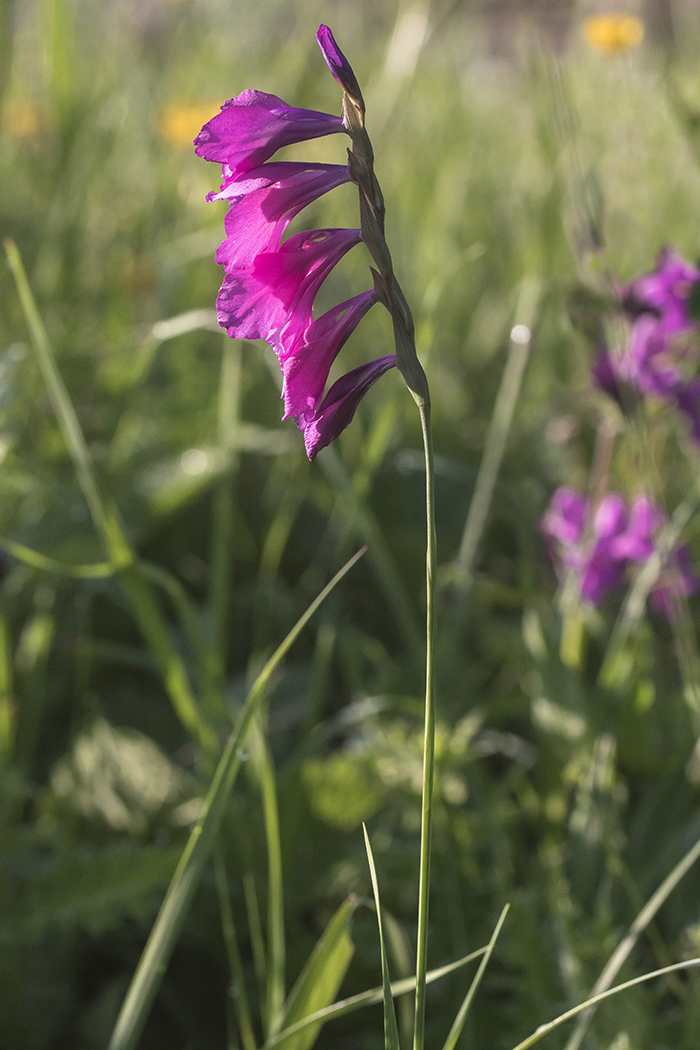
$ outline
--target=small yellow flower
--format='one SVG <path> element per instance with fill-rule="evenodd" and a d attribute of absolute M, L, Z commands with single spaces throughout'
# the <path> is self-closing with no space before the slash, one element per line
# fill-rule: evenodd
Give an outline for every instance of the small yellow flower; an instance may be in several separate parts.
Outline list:
<path fill-rule="evenodd" d="M 623 52 L 638 47 L 644 35 L 644 23 L 637 17 L 620 13 L 588 17 L 583 23 L 582 29 L 583 35 L 590 47 L 603 53 Z"/>
<path fill-rule="evenodd" d="M 171 103 L 165 106 L 161 111 L 157 121 L 157 129 L 160 135 L 167 145 L 173 149 L 191 148 L 193 140 L 201 129 L 202 125 L 212 118 L 220 109 L 222 102 L 215 102 L 188 104 Z"/>
<path fill-rule="evenodd" d="M 8 99 L 3 106 L 0 116 L 0 123 L 3 133 L 9 137 L 18 140 L 26 140 L 38 137 L 46 128 L 46 122 L 43 114 L 37 105 L 33 101 L 26 99 Z"/>

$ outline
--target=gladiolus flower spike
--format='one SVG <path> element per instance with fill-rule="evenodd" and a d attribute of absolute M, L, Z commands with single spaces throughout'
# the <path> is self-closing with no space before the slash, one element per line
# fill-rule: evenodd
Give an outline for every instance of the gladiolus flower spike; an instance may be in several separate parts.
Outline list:
<path fill-rule="evenodd" d="M 278 355 L 283 375 L 284 418 L 293 417 L 303 433 L 310 460 L 348 426 L 365 392 L 396 363 L 419 406 L 429 403 L 427 383 L 416 354 L 410 310 L 393 273 L 391 258 L 384 236 L 384 204 L 373 166 L 373 151 L 364 124 L 364 102 L 355 75 L 327 26 L 320 26 L 316 37 L 331 72 L 343 89 L 342 117 L 293 107 L 273 95 L 249 89 L 224 104 L 220 113 L 206 123 L 195 140 L 195 151 L 201 158 L 222 164 L 222 186 L 206 198 L 230 202 L 225 224 L 226 236 L 215 256 L 226 272 L 216 303 L 219 322 L 232 338 L 266 339 Z M 350 371 L 323 394 L 333 362 L 359 321 L 378 300 L 391 312 L 397 351 Z M 360 188 L 360 230 L 310 230 L 281 241 L 290 222 L 302 210 L 325 193 L 350 180 Z M 361 240 L 366 244 L 374 261 L 372 289 L 331 309 L 318 319 L 313 319 L 314 298 L 333 267 Z M 271 159 L 281 147 L 340 132 L 347 132 L 352 142 L 348 165 L 276 161 Z"/>

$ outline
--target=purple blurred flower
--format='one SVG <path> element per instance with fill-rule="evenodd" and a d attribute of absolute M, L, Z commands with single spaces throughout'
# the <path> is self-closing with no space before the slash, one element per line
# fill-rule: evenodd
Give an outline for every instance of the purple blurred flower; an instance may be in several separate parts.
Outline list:
<path fill-rule="evenodd" d="M 307 451 L 311 459 L 349 424 L 360 400 L 372 384 L 395 363 L 394 354 L 366 364 L 339 379 L 323 399 L 324 388 L 336 356 L 368 309 L 378 300 L 371 290 L 336 306 L 315 321 L 313 315 L 314 298 L 331 270 L 361 238 L 359 230 L 319 230 L 295 234 L 282 243 L 287 226 L 301 210 L 330 190 L 351 180 L 347 165 L 271 161 L 277 150 L 290 144 L 346 130 L 343 119 L 316 111 L 294 108 L 272 94 L 248 90 L 225 103 L 220 113 L 206 123 L 194 142 L 197 155 L 222 165 L 222 187 L 206 196 L 209 201 L 227 200 L 230 206 L 225 221 L 226 238 L 217 250 L 216 261 L 226 269 L 217 301 L 218 320 L 231 337 L 267 340 L 279 357 L 283 373 L 284 418 L 293 416 L 304 434 Z M 327 26 L 321 26 L 316 37 L 332 74 L 344 89 L 344 114 L 348 95 L 357 111 L 364 112 L 362 96 L 354 74 Z"/>
<path fill-rule="evenodd" d="M 700 272 L 667 247 L 658 254 L 656 270 L 638 278 L 620 290 L 623 306 L 633 319 L 629 343 L 624 351 L 601 350 L 592 367 L 593 383 L 625 406 L 625 388 L 672 404 L 690 419 L 692 439 L 700 442 L 700 378 L 686 379 L 677 365 L 688 350 L 688 337 L 697 327 L 689 311 L 690 296 L 700 280 Z"/>
<path fill-rule="evenodd" d="M 561 563 L 564 569 L 575 574 L 579 581 L 581 597 L 594 605 L 599 605 L 611 590 L 622 581 L 625 570 L 629 565 L 644 563 L 655 551 L 655 537 L 668 520 L 653 502 L 642 496 L 634 501 L 629 511 L 623 498 L 618 493 L 608 493 L 601 501 L 589 526 L 590 505 L 583 493 L 569 488 L 559 488 L 554 494 L 541 523 L 541 529 L 548 541 L 553 557 Z M 686 548 L 677 548 L 670 557 L 651 593 L 651 602 L 658 609 L 670 615 L 676 596 L 695 593 L 698 583 Z"/>
<path fill-rule="evenodd" d="M 227 173 L 231 176 L 247 172 L 268 161 L 278 149 L 290 144 L 344 131 L 341 118 L 323 113 L 289 106 L 276 96 L 253 90 L 245 90 L 240 95 L 225 102 L 219 113 L 204 125 L 194 142 L 196 154 L 204 159 L 226 165 Z"/>
<path fill-rule="evenodd" d="M 659 318 L 665 336 L 690 329 L 695 324 L 688 311 L 689 300 L 694 286 L 700 279 L 700 272 L 666 246 L 659 253 L 655 270 L 636 279 L 621 289 L 621 298 L 626 310 L 634 316 L 647 312 Z"/>

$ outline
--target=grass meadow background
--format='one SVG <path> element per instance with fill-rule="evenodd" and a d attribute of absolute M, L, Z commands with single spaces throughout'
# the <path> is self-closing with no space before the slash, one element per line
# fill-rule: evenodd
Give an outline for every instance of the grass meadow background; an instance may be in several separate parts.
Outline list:
<path fill-rule="evenodd" d="M 333 912 L 349 893 L 372 897 L 360 821 L 372 835 L 397 978 L 411 972 L 417 890 L 423 678 L 424 476 L 418 415 L 399 375 L 391 372 L 371 391 L 350 428 L 310 466 L 294 422 L 280 422 L 278 365 L 267 346 L 227 341 L 212 311 L 222 275 L 212 255 L 223 234 L 224 205 L 204 203 L 220 174 L 191 151 L 192 136 L 223 100 L 253 86 L 293 104 L 338 113 L 341 97 L 313 38 L 319 22 L 329 23 L 363 87 L 396 270 L 414 312 L 419 350 L 431 385 L 436 447 L 441 649 L 430 966 L 438 966 L 485 944 L 506 901 L 512 908 L 464 1032 L 463 1046 L 507 1050 L 552 1016 L 584 999 L 642 905 L 700 834 L 700 770 L 693 630 L 700 599 L 691 597 L 683 637 L 654 612 L 633 626 L 611 679 L 598 675 L 623 594 L 581 619 L 577 647 L 566 649 L 555 575 L 537 525 L 555 487 L 585 487 L 600 426 L 616 433 L 609 487 L 653 496 L 671 512 L 692 491 L 700 461 L 683 424 L 651 405 L 644 422 L 649 457 L 588 378 L 601 329 L 601 284 L 606 273 L 623 282 L 650 268 L 664 243 L 694 261 L 700 254 L 700 30 L 695 4 L 648 5 L 646 38 L 637 50 L 611 55 L 587 47 L 579 23 L 601 5 L 492 6 L 437 0 L 417 4 L 215 0 L 2 0 L 0 60 L 0 231 L 16 243 L 82 428 L 104 500 L 117 507 L 143 575 L 139 615 L 118 572 L 90 578 L 79 568 L 105 561 L 37 363 L 10 270 L 0 266 L 0 859 L 0 1043 L 4 1050 L 95 1050 L 103 1048 L 214 767 L 197 727 L 222 740 L 251 679 L 323 585 L 364 542 L 370 550 L 314 617 L 275 678 L 264 738 L 255 739 L 226 814 L 220 853 L 252 1003 L 260 987 L 269 881 L 263 807 L 273 762 L 280 814 L 288 990 Z M 195 900 L 140 1045 L 146 1050 L 235 1047 L 235 1004 L 213 866 Z M 634 989 L 600 1008 L 584 1045 L 590 1050 L 696 1050 L 700 1023 L 700 984 L 693 970 Z M 463 608 L 454 567 L 509 343 L 530 296 L 533 344 Z M 624 979 L 700 953 L 699 875 L 691 869 L 638 942 L 619 976 Z M 351 921 L 354 956 L 340 994 L 349 995 L 380 983 L 380 958 L 373 912 L 360 906 Z M 381 1048 L 381 1006 L 327 1024 L 319 1048 Z M 427 1039 L 440 1046 L 467 987 L 461 972 L 429 989 Z M 391 351 L 390 319 L 373 310 L 342 353 L 342 370 Z M 292 228 L 357 225 L 356 191 L 347 185 L 311 206 Z M 368 287 L 367 254 L 357 248 L 330 276 L 319 300 L 323 309 Z M 202 706 L 189 726 L 162 671 L 177 664 Z M 345 143 L 338 136 L 292 147 L 287 155 L 344 162 Z M 700 562 L 696 516 L 683 534 Z M 561 1031 L 542 1045 L 564 1046 Z"/>

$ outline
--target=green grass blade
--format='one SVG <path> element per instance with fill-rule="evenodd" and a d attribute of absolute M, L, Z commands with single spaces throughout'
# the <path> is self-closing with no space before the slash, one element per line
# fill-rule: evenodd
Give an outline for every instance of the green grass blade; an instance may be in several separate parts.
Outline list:
<path fill-rule="evenodd" d="M 288 1037 L 320 1021 L 326 1022 L 346 1015 L 364 1007 L 377 1004 L 383 1000 L 384 992 L 383 986 L 378 986 L 335 1003 L 288 1026 L 276 1036 L 266 1042 L 264 1050 L 272 1050 Z M 487 949 L 483 947 L 454 962 L 428 972 L 425 983 L 430 984 L 483 956 Z M 391 995 L 395 998 L 415 990 L 415 976 L 391 982 Z"/>
<path fill-rule="evenodd" d="M 184 661 L 171 640 L 168 628 L 150 584 L 138 568 L 133 567 L 121 572 L 120 581 L 129 599 L 134 617 L 159 667 L 166 689 L 177 714 L 183 725 L 204 750 L 212 754 L 218 753 L 219 746 L 216 734 L 203 717 L 192 690 Z"/>
<path fill-rule="evenodd" d="M 251 943 L 259 1006 L 261 1015 L 264 1016 L 267 978 L 267 953 L 262 928 L 259 905 L 255 881 L 253 874 L 249 872 L 243 876 L 243 884 L 248 924 L 249 935 Z"/>
<path fill-rule="evenodd" d="M 132 568 L 135 557 L 113 513 L 105 507 L 97 486 L 84 437 L 66 387 L 58 370 L 51 346 L 28 282 L 19 252 L 13 241 L 7 239 L 4 244 L 9 266 L 14 278 L 38 363 L 46 384 L 84 496 L 97 531 L 114 568 L 122 569 L 121 582 L 130 601 L 135 618 L 160 668 L 166 688 L 177 713 L 184 725 L 207 751 L 218 750 L 215 734 L 202 718 L 190 686 L 184 663 L 170 640 L 166 623 L 148 585 Z"/>
<path fill-rule="evenodd" d="M 56 575 L 61 575 L 81 579 L 94 579 L 111 577 L 116 572 L 113 562 L 103 562 L 81 565 L 70 565 L 56 560 L 21 544 L 3 538 L 0 542 L 0 548 L 18 560 L 34 568 Z"/>
<path fill-rule="evenodd" d="M 412 604 L 402 577 L 390 548 L 374 515 L 361 501 L 336 449 L 331 445 L 324 455 L 318 461 L 327 478 L 336 491 L 339 502 L 341 519 L 348 528 L 350 523 L 368 547 L 371 564 L 401 632 L 408 652 L 421 654 L 424 644 L 423 637 L 412 610 Z"/>
<path fill-rule="evenodd" d="M 258 781 L 262 796 L 268 865 L 267 976 L 265 1015 L 267 1036 L 276 1034 L 282 1028 L 285 993 L 285 943 L 283 901 L 282 853 L 281 847 L 278 804 L 274 770 L 261 719 L 259 714 L 252 724 L 248 740 L 252 769 Z"/>
<path fill-rule="evenodd" d="M 11 756 L 14 748 L 17 712 L 14 698 L 11 636 L 8 620 L 3 611 L 0 609 L 0 758 L 7 759 Z"/>
<path fill-rule="evenodd" d="M 213 505 L 208 604 L 211 613 L 214 654 L 213 676 L 215 686 L 223 680 L 225 673 L 229 624 L 229 614 L 232 590 L 232 542 L 238 457 L 237 458 L 238 430 L 240 411 L 240 383 L 242 343 L 233 341 L 226 336 L 224 341 L 219 384 L 218 445 L 223 459 L 228 465 L 217 483 Z"/>
<path fill-rule="evenodd" d="M 514 317 L 515 324 L 511 333 L 508 355 L 488 429 L 483 453 L 457 556 L 453 564 L 454 574 L 455 602 L 449 631 L 446 637 L 446 647 L 449 654 L 458 643 L 464 621 L 467 601 L 472 582 L 477 551 L 483 534 L 522 384 L 531 349 L 532 329 L 536 317 L 540 293 L 539 278 L 523 278 Z"/>
<path fill-rule="evenodd" d="M 667 974 L 700 966 L 700 958 L 696 958 L 670 965 L 630 980 L 588 999 L 577 1006 L 563 1013 L 553 1020 L 540 1026 L 534 1033 L 518 1044 L 512 1050 L 528 1050 L 545 1036 L 562 1024 L 598 1003 L 615 995 L 638 985 Z"/>
<path fill-rule="evenodd" d="M 350 896 L 338 909 L 329 922 L 322 936 L 314 948 L 289 997 L 283 1020 L 285 1031 L 276 1034 L 274 1044 L 287 1050 L 310 1050 L 324 1022 L 323 1011 L 333 1000 L 343 980 L 355 949 L 349 931 L 349 922 L 359 903 L 357 898 Z M 309 1022 L 293 1031 L 293 1026 L 305 1021 Z M 270 1039 L 266 1045 L 274 1045 Z"/>
<path fill-rule="evenodd" d="M 214 853 L 216 885 L 222 924 L 222 931 L 227 954 L 232 985 L 235 992 L 235 1009 L 243 1050 L 256 1050 L 256 1042 L 252 1024 L 244 972 L 239 950 L 228 887 L 228 879 L 222 850 L 218 847 Z"/>
<path fill-rule="evenodd" d="M 125 551 L 116 551 L 114 543 L 114 531 L 109 522 L 109 517 L 101 499 L 93 473 L 87 446 L 69 395 L 58 369 L 49 340 L 30 287 L 18 248 L 12 240 L 6 238 L 4 245 L 8 263 L 14 279 L 39 366 L 45 382 L 75 469 L 78 480 L 97 531 L 103 541 L 106 550 L 114 561 L 117 554 L 123 555 Z"/>
<path fill-rule="evenodd" d="M 442 1050 L 454 1050 L 463 1029 L 469 1009 L 487 966 L 510 905 L 506 904 L 502 911 L 491 938 L 467 993 L 453 1024 Z"/>
<path fill-rule="evenodd" d="M 607 990 L 631 952 L 639 937 L 653 919 L 659 909 L 681 880 L 700 856 L 700 838 L 676 865 L 640 911 L 630 928 L 613 953 L 591 991 L 592 997 Z M 564 1050 L 579 1050 L 595 1012 L 595 1008 L 591 1007 L 580 1016 L 576 1026 Z"/>
<path fill-rule="evenodd" d="M 395 1010 L 392 993 L 384 936 L 377 874 L 369 838 L 365 824 L 363 822 L 363 830 L 372 883 L 379 931 L 382 967 L 384 1019 L 385 1045 L 385 1050 L 400 1050 L 400 1044 Z"/>
<path fill-rule="evenodd" d="M 270 658 L 254 683 L 239 714 L 236 725 L 218 765 L 207 796 L 203 813 L 194 827 L 165 897 L 121 1009 L 107 1050 L 133 1050 L 136 1044 L 163 976 L 192 899 L 209 859 L 228 799 L 240 766 L 242 749 L 253 719 L 261 704 L 271 675 L 322 602 L 364 553 L 364 547 L 347 562 L 311 604 Z"/>

